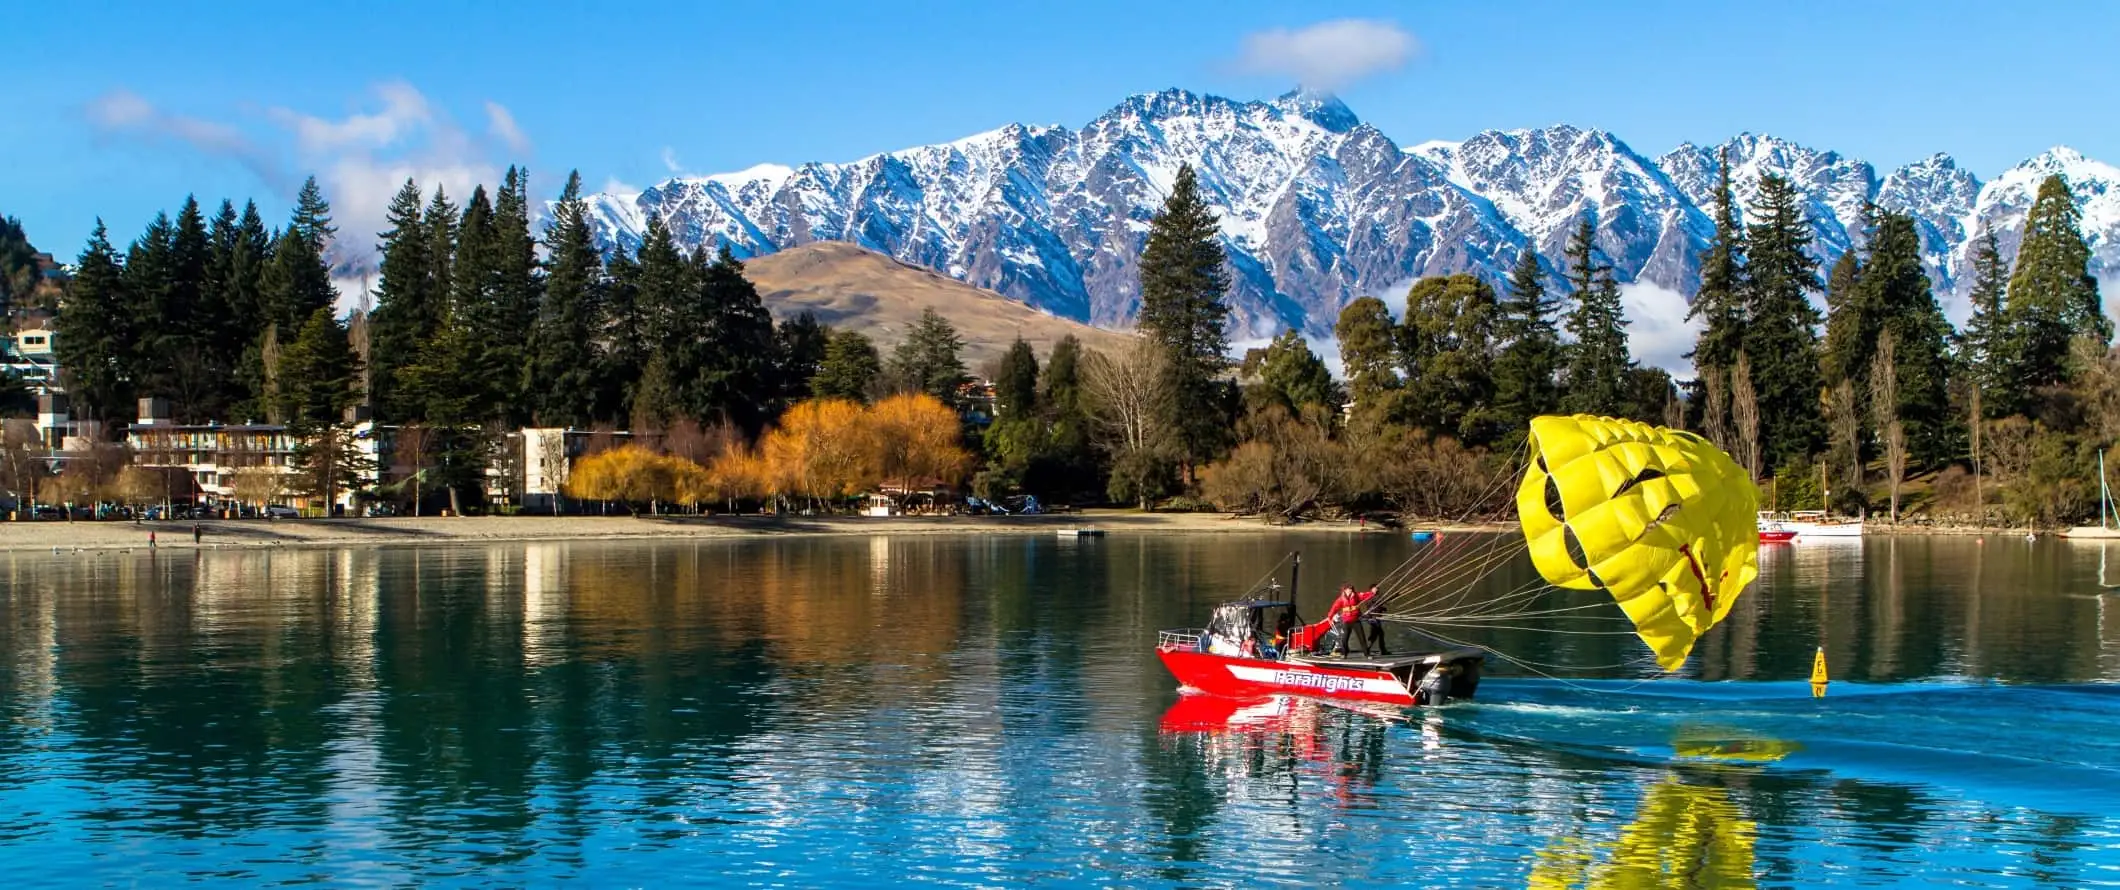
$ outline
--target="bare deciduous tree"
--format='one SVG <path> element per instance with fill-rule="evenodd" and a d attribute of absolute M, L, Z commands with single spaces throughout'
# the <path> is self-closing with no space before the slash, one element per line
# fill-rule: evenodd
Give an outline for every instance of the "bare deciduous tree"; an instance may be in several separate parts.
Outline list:
<path fill-rule="evenodd" d="M 1844 483 L 1844 490 L 1855 491 L 1861 488 L 1863 480 L 1863 463 L 1861 457 L 1862 410 L 1852 379 L 1843 379 L 1829 392 L 1827 407 L 1830 443 L 1828 459 L 1829 469 L 1836 466 Z"/>
<path fill-rule="evenodd" d="M 1897 523 L 1900 491 L 1906 469 L 1907 453 L 1903 424 L 1899 416 L 1899 407 L 1895 343 L 1892 333 L 1887 330 L 1880 335 L 1873 355 L 1870 372 L 1871 405 L 1874 428 L 1885 450 L 1890 502 L 1890 515 L 1893 522 Z"/>
<path fill-rule="evenodd" d="M 1761 416 L 1751 372 L 1751 364 L 1748 356 L 1740 349 L 1733 367 L 1731 384 L 1733 417 L 1740 461 L 1752 479 L 1758 480 L 1762 469 L 1761 438 Z"/>

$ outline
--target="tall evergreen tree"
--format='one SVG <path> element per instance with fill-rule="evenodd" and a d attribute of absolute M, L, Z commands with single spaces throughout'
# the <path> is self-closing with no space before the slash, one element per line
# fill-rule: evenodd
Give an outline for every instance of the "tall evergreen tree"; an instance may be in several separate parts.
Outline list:
<path fill-rule="evenodd" d="M 1385 303 L 1378 298 L 1365 296 L 1352 301 L 1341 312 L 1335 330 L 1350 397 L 1356 412 L 1377 417 L 1389 416 L 1401 382 L 1397 370 L 1396 326 Z"/>
<path fill-rule="evenodd" d="M 271 265 L 276 238 L 265 224 L 254 202 L 245 202 L 229 262 L 230 272 L 226 297 L 233 320 L 232 330 L 241 351 L 237 363 L 236 382 L 241 394 L 231 416 L 247 419 L 263 418 L 273 413 L 268 392 L 264 345 L 273 321 L 264 288 L 265 270 Z"/>
<path fill-rule="evenodd" d="M 1819 288 L 1815 261 L 1807 253 L 1811 233 L 1794 186 L 1782 177 L 1770 174 L 1762 177 L 1758 200 L 1751 215 L 1757 220 L 1749 229 L 1747 323 L 1742 344 L 1750 362 L 1758 411 L 1763 475 L 1779 465 L 1807 460 L 1823 443 L 1824 427 L 1819 406 L 1822 387 L 1815 330 L 1821 319 L 1807 296 Z"/>
<path fill-rule="evenodd" d="M 1827 305 L 1826 332 L 1820 359 L 1822 379 L 1830 386 L 1845 380 L 1859 380 L 1866 372 L 1868 351 L 1874 344 L 1865 338 L 1874 338 L 1876 331 L 1876 311 L 1862 302 L 1868 294 L 1861 289 L 1862 264 L 1857 250 L 1851 249 L 1843 252 L 1835 262 L 1828 276 L 1826 294 Z"/>
<path fill-rule="evenodd" d="M 1957 417 L 1948 404 L 1946 339 L 1951 329 L 1934 297 L 1923 263 L 1919 235 L 1910 215 L 1880 209 L 1875 215 L 1876 229 L 1867 246 L 1867 260 L 1856 288 L 1858 307 L 1873 314 L 1872 332 L 1848 358 L 1857 367 L 1871 367 L 1879 338 L 1889 332 L 1894 346 L 1894 359 L 1884 365 L 1893 369 L 1896 418 L 1902 427 L 1910 455 L 1922 462 L 1941 461 L 1956 453 L 1955 435 Z M 1889 431 L 1879 428 L 1872 431 L 1881 438 Z M 1873 392 L 1878 390 L 1878 381 L 1868 381 Z"/>
<path fill-rule="evenodd" d="M 1039 365 L 1034 351 L 1030 345 L 1019 336 L 1000 359 L 994 377 L 997 413 L 1002 420 L 1018 420 L 1035 416 L 1039 412 L 1038 391 Z"/>
<path fill-rule="evenodd" d="M 1188 468 L 1214 458 L 1227 442 L 1232 425 L 1221 375 L 1227 366 L 1225 328 L 1230 311 L 1224 299 L 1229 284 L 1216 219 L 1200 193 L 1196 172 L 1188 165 L 1181 166 L 1165 204 L 1153 220 L 1139 264 L 1141 303 L 1136 323 L 1141 333 L 1161 346 L 1167 357 L 1169 383 L 1164 387 L 1163 426 L 1172 436 Z"/>
<path fill-rule="evenodd" d="M 896 388 L 902 391 L 925 392 L 951 405 L 959 403 L 958 389 L 968 378 L 960 355 L 964 342 L 953 326 L 931 307 L 925 310 L 893 353 L 888 371 Z"/>
<path fill-rule="evenodd" d="M 337 230 L 332 224 L 330 207 L 324 198 L 314 176 L 310 176 L 305 181 L 298 194 L 290 228 L 300 237 L 308 243 L 312 252 L 320 258 L 326 256 Z M 292 326 L 298 328 L 306 321 L 298 321 Z"/>
<path fill-rule="evenodd" d="M 2043 180 L 2027 216 L 2006 298 L 2012 357 L 2009 377 L 2027 390 L 2070 379 L 2069 357 L 2072 337 L 2089 335 L 2102 345 L 2111 340 L 2111 323 L 2105 318 L 2095 279 L 2088 273 L 2089 251 L 2080 231 L 2080 212 L 2065 179 L 2057 173 Z"/>
<path fill-rule="evenodd" d="M 511 167 L 505 177 L 494 211 L 494 287 L 491 329 L 484 332 L 484 364 L 494 376 L 489 395 L 493 401 L 483 412 L 496 419 L 518 424 L 528 420 L 529 386 L 527 350 L 538 313 L 541 283 L 537 273 L 536 241 L 531 232 L 531 207 L 528 195 L 528 170 Z"/>
<path fill-rule="evenodd" d="M 437 183 L 435 192 L 422 217 L 422 227 L 426 232 L 428 245 L 426 251 L 429 264 L 428 288 L 433 304 L 433 324 L 438 324 L 446 304 L 455 294 L 455 262 L 458 244 L 460 217 L 457 206 L 447 197 L 444 187 Z"/>
<path fill-rule="evenodd" d="M 1401 405 L 1402 420 L 1431 433 L 1458 437 L 1469 444 L 1483 445 L 1493 443 L 1502 433 L 1502 419 L 1494 407 L 1492 372 L 1493 339 L 1492 330 L 1498 302 L 1492 286 L 1473 274 L 1419 279 L 1410 289 L 1399 335 L 1401 362 L 1405 372 L 1404 395 Z"/>
<path fill-rule="evenodd" d="M 181 337 L 170 330 L 172 325 L 180 324 L 188 307 L 176 304 L 180 290 L 175 260 L 175 226 L 164 213 L 158 213 L 140 236 L 129 246 L 125 263 L 125 290 L 131 301 L 133 339 L 125 347 L 137 396 L 171 397 L 176 375 L 173 359 Z"/>
<path fill-rule="evenodd" d="M 1634 366 L 1628 347 L 1624 309 L 1610 266 L 1597 261 L 1594 222 L 1585 214 L 1568 244 L 1569 276 L 1576 303 L 1566 316 L 1565 327 L 1573 340 L 1564 349 L 1564 392 L 1561 404 L 1570 411 L 1609 416 L 1624 416 L 1632 404 L 1630 378 Z"/>
<path fill-rule="evenodd" d="M 1493 332 L 1500 349 L 1493 362 L 1494 406 L 1505 440 L 1513 440 L 1527 432 L 1531 418 L 1555 410 L 1561 402 L 1556 380 L 1561 364 L 1562 351 L 1553 318 L 1560 302 L 1548 298 L 1541 263 L 1535 250 L 1528 246 L 1522 251 L 1512 274 L 1508 293 L 1498 306 Z"/>
<path fill-rule="evenodd" d="M 596 402 L 598 416 L 615 417 L 628 415 L 635 388 L 644 376 L 651 349 L 650 328 L 641 298 L 641 268 L 633 257 L 620 253 L 608 258 L 601 296 L 600 340 L 605 344 L 598 357 L 600 386 Z"/>
<path fill-rule="evenodd" d="M 844 330 L 833 333 L 817 373 L 810 380 L 810 393 L 817 398 L 835 398 L 866 401 L 878 384 L 883 372 L 880 354 L 869 338 L 856 330 Z"/>
<path fill-rule="evenodd" d="M 776 349 L 773 365 L 773 403 L 769 412 L 776 417 L 790 405 L 807 397 L 811 391 L 811 381 L 818 374 L 834 335 L 832 329 L 818 322 L 812 312 L 804 310 L 793 317 L 780 321 L 775 330 Z"/>
<path fill-rule="evenodd" d="M 631 277 L 639 320 L 640 370 L 631 377 L 636 389 L 628 398 L 628 416 L 666 418 L 693 415 L 686 388 L 704 369 L 712 337 L 710 314 L 699 298 L 695 285 L 697 271 L 676 245 L 673 237 L 660 217 L 651 213 L 635 258 L 637 267 Z M 660 371 L 674 401 L 666 404 L 644 405 L 637 385 L 644 378 L 648 362 L 661 361 Z"/>
<path fill-rule="evenodd" d="M 316 308 L 290 341 L 281 358 L 275 394 L 290 431 L 298 441 L 295 458 L 309 482 L 308 489 L 329 504 L 337 501 L 340 492 L 363 477 L 364 462 L 353 444 L 346 412 L 359 400 L 359 362 L 330 306 Z M 292 234 L 294 245 L 288 249 L 306 253 L 308 242 L 298 234 Z"/>
<path fill-rule="evenodd" d="M 1708 249 L 1701 259 L 1701 282 L 1687 315 L 1689 319 L 1699 319 L 1704 323 L 1691 359 L 1705 374 L 1714 371 L 1727 372 L 1743 342 L 1747 303 L 1746 299 L 1744 231 L 1738 215 L 1726 149 L 1718 157 L 1718 182 L 1714 207 L 1715 229 Z"/>
<path fill-rule="evenodd" d="M 1071 334 L 1056 342 L 1041 373 L 1039 382 L 1040 398 L 1049 418 L 1047 454 L 1052 464 L 1052 476 L 1047 479 L 1033 480 L 1049 493 L 1071 494 L 1102 489 L 1091 433 L 1091 422 L 1085 402 L 1081 342 Z"/>
<path fill-rule="evenodd" d="M 601 329 L 599 298 L 604 274 L 602 259 L 594 243 L 578 172 L 571 172 L 544 232 L 547 251 L 545 286 L 529 358 L 537 422 L 554 426 L 585 427 L 593 420 L 598 366 L 593 344 Z"/>
<path fill-rule="evenodd" d="M 132 301 L 126 293 L 125 274 L 100 218 L 76 264 L 76 270 L 57 317 L 56 358 L 77 416 L 110 420 L 125 420 L 133 395 L 130 361 Z"/>
<path fill-rule="evenodd" d="M 403 394 L 397 380 L 398 369 L 416 363 L 421 346 L 432 337 L 441 303 L 431 289 L 433 264 L 429 254 L 430 240 L 421 218 L 423 195 L 416 182 L 408 178 L 389 205 L 386 218 L 390 228 L 378 234 L 380 263 L 376 302 L 369 319 L 371 400 L 382 418 L 392 422 L 418 419 L 419 413 L 410 396 Z"/>
<path fill-rule="evenodd" d="M 2023 411 L 2022 389 L 2006 373 L 2016 360 L 2010 351 L 2004 298 L 2009 278 L 2009 267 L 2002 259 L 1996 235 L 1990 229 L 1977 240 L 1972 260 L 1973 284 L 1970 295 L 1972 313 L 1960 336 L 1959 359 L 1969 382 L 1980 390 L 1984 417 L 2002 417 Z"/>
<path fill-rule="evenodd" d="M 704 311 L 706 324 L 703 354 L 687 387 L 687 403 L 693 415 L 703 420 L 725 420 L 751 431 L 759 430 L 769 419 L 763 397 L 772 383 L 775 334 L 772 318 L 755 287 L 744 274 L 744 268 L 724 242 L 711 263 L 701 263 L 703 256 L 695 256 L 694 271 L 697 293 L 692 303 Z"/>

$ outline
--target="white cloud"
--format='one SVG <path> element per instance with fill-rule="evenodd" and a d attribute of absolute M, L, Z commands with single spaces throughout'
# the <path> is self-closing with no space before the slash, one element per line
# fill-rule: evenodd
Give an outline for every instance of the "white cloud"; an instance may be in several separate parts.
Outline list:
<path fill-rule="evenodd" d="M 489 121 L 489 131 L 507 147 L 518 153 L 527 152 L 530 148 L 530 142 L 506 107 L 492 101 L 486 101 L 485 106 Z"/>
<path fill-rule="evenodd" d="M 350 306 L 360 290 L 344 287 L 373 267 L 375 234 L 383 230 L 388 202 L 408 178 L 430 192 L 439 184 L 460 202 L 479 184 L 498 185 L 507 157 L 528 151 L 531 143 L 506 108 L 489 100 L 482 105 L 487 125 L 485 138 L 472 136 L 409 83 L 395 81 L 378 84 L 372 91 L 372 108 L 335 119 L 283 108 L 271 108 L 260 118 L 223 122 L 170 114 L 130 90 L 113 91 L 88 104 L 83 113 L 87 122 L 101 134 L 153 141 L 177 141 L 209 156 L 236 158 L 254 170 L 267 187 L 290 200 L 303 177 L 282 172 L 296 169 L 315 176 L 332 206 L 339 237 L 332 250 L 346 304 Z"/>
<path fill-rule="evenodd" d="M 1694 374 L 1692 362 L 1683 356 L 1693 349 L 1700 329 L 1698 320 L 1686 320 L 1689 304 L 1684 295 L 1646 281 L 1621 285 L 1621 298 L 1627 320 L 1630 348 L 1633 358 L 1642 365 L 1663 368 L 1679 379 L 1690 379 Z"/>
<path fill-rule="evenodd" d="M 165 112 L 132 91 L 120 89 L 105 94 L 89 102 L 83 109 L 83 116 L 98 133 L 108 136 L 120 136 L 152 143 L 173 142 L 187 145 L 205 154 L 233 159 L 246 166 L 273 188 L 283 190 L 288 188 L 281 166 L 269 153 L 234 126 Z"/>
<path fill-rule="evenodd" d="M 661 150 L 661 160 L 670 173 L 683 173 L 683 167 L 672 147 L 666 146 Z"/>
<path fill-rule="evenodd" d="M 1370 76 L 1401 68 L 1420 51 L 1414 36 L 1390 21 L 1340 18 L 1293 30 L 1280 28 L 1249 34 L 1232 66 L 1241 73 L 1293 77 L 1301 86 L 1323 90 L 1339 89 Z"/>

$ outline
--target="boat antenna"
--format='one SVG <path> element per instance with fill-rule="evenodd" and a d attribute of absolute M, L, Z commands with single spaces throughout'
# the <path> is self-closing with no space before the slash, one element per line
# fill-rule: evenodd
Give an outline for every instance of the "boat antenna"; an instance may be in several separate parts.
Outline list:
<path fill-rule="evenodd" d="M 1298 584 L 1301 562 L 1301 556 L 1300 551 L 1293 551 L 1291 555 L 1291 576 L 1288 594 L 1288 600 L 1292 603 L 1296 602 L 1299 590 Z"/>

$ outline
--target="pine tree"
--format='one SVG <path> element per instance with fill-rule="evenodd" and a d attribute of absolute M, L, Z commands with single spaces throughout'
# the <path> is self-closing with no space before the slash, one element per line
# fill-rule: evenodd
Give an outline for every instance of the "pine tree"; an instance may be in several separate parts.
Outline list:
<path fill-rule="evenodd" d="M 817 373 L 810 380 L 810 392 L 816 398 L 833 398 L 866 401 L 877 387 L 883 372 L 880 354 L 868 337 L 855 330 L 842 330 L 832 335 Z"/>
<path fill-rule="evenodd" d="M 1874 366 L 1873 356 L 1883 335 L 1889 334 L 1895 349 L 1894 360 L 1884 365 L 1894 369 L 1895 420 L 1903 431 L 1908 454 L 1922 462 L 1942 461 L 1956 452 L 1956 415 L 1948 405 L 1946 339 L 1951 329 L 1932 293 L 1931 283 L 1923 266 L 1920 239 L 1911 216 L 1880 209 L 1875 215 L 1875 233 L 1867 242 L 1868 254 L 1856 291 L 1858 307 L 1875 315 L 1868 334 L 1847 357 L 1851 368 Z M 1881 426 L 1872 429 L 1881 441 L 1889 431 Z M 1874 393 L 1882 382 L 1867 380 Z"/>
<path fill-rule="evenodd" d="M 417 362 L 419 348 L 432 336 L 441 303 L 431 289 L 432 264 L 428 234 L 421 220 L 422 192 L 414 180 L 408 178 L 387 209 L 388 230 L 379 234 L 380 267 L 375 306 L 369 319 L 371 351 L 370 369 L 371 399 L 382 419 L 392 422 L 415 420 L 420 416 L 410 397 L 403 395 L 397 379 L 399 369 Z"/>
<path fill-rule="evenodd" d="M 337 230 L 332 224 L 330 207 L 323 197 L 314 176 L 310 176 L 305 181 L 298 194 L 290 228 L 309 244 L 311 251 L 320 258 L 326 255 Z M 304 322 L 298 321 L 293 327 L 300 327 Z"/>
<path fill-rule="evenodd" d="M 272 263 L 275 238 L 265 225 L 254 202 L 246 202 L 238 227 L 229 262 L 230 271 L 226 297 L 233 320 L 232 329 L 241 350 L 237 363 L 236 385 L 241 393 L 231 415 L 255 420 L 273 414 L 267 389 L 267 372 L 264 347 L 272 322 L 264 288 L 265 271 Z"/>
<path fill-rule="evenodd" d="M 804 310 L 793 317 L 780 321 L 775 330 L 776 351 L 773 366 L 773 403 L 768 413 L 776 417 L 790 405 L 807 397 L 811 391 L 811 381 L 818 373 L 826 357 L 833 334 L 832 329 L 820 323 L 810 311 Z"/>
<path fill-rule="evenodd" d="M 901 391 L 929 393 L 947 404 L 956 405 L 959 401 L 958 388 L 968 379 L 961 358 L 962 338 L 948 321 L 931 307 L 924 310 L 892 355 L 889 372 L 895 388 Z"/>
<path fill-rule="evenodd" d="M 1039 413 L 1038 392 L 1039 364 L 1031 346 L 1019 336 L 999 361 L 994 378 L 997 413 L 1002 420 L 1014 421 L 1034 417 Z"/>
<path fill-rule="evenodd" d="M 1861 302 L 1865 295 L 1860 286 L 1862 268 L 1858 250 L 1849 249 L 1836 260 L 1828 277 L 1826 332 L 1820 359 L 1822 379 L 1830 386 L 1845 380 L 1859 380 L 1867 371 L 1867 355 L 1876 331 L 1875 312 Z"/>
<path fill-rule="evenodd" d="M 1687 317 L 1702 319 L 1703 327 L 1692 357 L 1697 367 L 1728 369 L 1734 362 L 1735 354 L 1742 344 L 1746 314 L 1744 270 L 1745 260 L 1744 232 L 1737 213 L 1726 149 L 1718 157 L 1718 182 L 1715 203 L 1715 230 L 1708 249 L 1701 260 L 1701 282 Z"/>
<path fill-rule="evenodd" d="M 130 358 L 132 301 L 126 293 L 125 273 L 108 239 L 105 225 L 98 219 L 87 245 L 77 261 L 76 270 L 57 317 L 56 355 L 66 388 L 80 417 L 123 420 L 133 398 Z"/>
<path fill-rule="evenodd" d="M 186 307 L 176 305 L 175 226 L 164 213 L 158 213 L 143 232 L 128 248 L 125 264 L 125 291 L 131 301 L 132 339 L 124 348 L 130 364 L 130 374 L 138 396 L 171 397 L 176 375 L 172 358 L 177 338 L 171 337 L 170 326 L 179 322 Z"/>
<path fill-rule="evenodd" d="M 359 483 L 368 469 L 354 446 L 346 413 L 359 399 L 359 364 L 344 331 L 328 306 L 315 309 L 281 355 L 275 390 L 281 413 L 298 442 L 295 459 L 308 481 L 308 489 L 329 504 L 337 501 L 340 490 Z M 290 228 L 293 244 L 283 248 L 306 253 L 309 242 Z"/>
<path fill-rule="evenodd" d="M 1339 389 L 1322 360 L 1309 347 L 1297 331 L 1290 329 L 1279 335 L 1265 347 L 1246 357 L 1245 374 L 1259 376 L 1264 391 L 1271 394 L 1272 400 L 1299 416 L 1304 407 L 1315 406 L 1336 412 L 1340 401 Z"/>
<path fill-rule="evenodd" d="M 1492 330 L 1498 302 L 1492 286 L 1472 274 L 1419 279 L 1410 289 L 1399 333 L 1400 360 L 1405 373 L 1401 419 L 1432 434 L 1456 436 L 1468 444 L 1489 445 L 1502 434 L 1502 418 L 1494 408 L 1491 357 L 1493 353 Z"/>
<path fill-rule="evenodd" d="M 483 331 L 484 365 L 494 377 L 488 391 L 492 401 L 483 412 L 491 418 L 517 424 L 528 420 L 529 386 L 527 349 L 538 313 L 542 287 L 537 274 L 536 242 L 531 232 L 528 170 L 511 167 L 505 177 L 494 211 L 494 284 L 492 328 Z"/>
<path fill-rule="evenodd" d="M 595 405 L 598 364 L 593 345 L 601 329 L 600 300 L 604 269 L 590 230 L 578 172 L 571 173 L 545 230 L 547 274 L 528 362 L 538 423 L 557 426 L 585 427 L 592 421 Z"/>
<path fill-rule="evenodd" d="M 428 287 L 433 302 L 434 324 L 438 324 L 446 304 L 455 294 L 455 266 L 460 220 L 458 209 L 448 198 L 443 187 L 438 184 L 422 218 L 422 227 L 425 231 L 428 244 L 426 252 L 429 264 Z"/>
<path fill-rule="evenodd" d="M 1091 434 L 1091 421 L 1085 404 L 1081 343 L 1072 335 L 1066 335 L 1055 344 L 1040 375 L 1039 386 L 1040 398 L 1049 420 L 1046 454 L 1051 464 L 1050 477 L 1037 481 L 1046 492 L 1066 495 L 1102 489 Z"/>
<path fill-rule="evenodd" d="M 1384 301 L 1366 296 L 1353 301 L 1341 311 L 1335 330 L 1350 397 L 1355 411 L 1367 416 L 1384 417 L 1390 415 L 1401 382 L 1397 371 L 1396 326 Z"/>
<path fill-rule="evenodd" d="M 504 404 L 511 375 L 492 352 L 493 337 L 504 333 L 500 273 L 501 260 L 495 210 L 484 187 L 479 185 L 465 205 L 457 229 L 457 245 L 452 265 L 448 315 L 465 333 L 469 341 L 455 354 L 456 376 L 462 381 L 460 414 L 430 417 L 436 422 L 459 426 L 497 419 L 507 411 Z"/>
<path fill-rule="evenodd" d="M 191 328 L 194 346 L 192 356 L 186 363 L 192 368 L 205 395 L 193 420 L 228 420 L 234 407 L 247 396 L 237 379 L 243 348 L 249 342 L 235 312 L 235 255 L 241 235 L 240 220 L 231 201 L 222 200 L 208 228 L 203 276 Z"/>
<path fill-rule="evenodd" d="M 607 260 L 605 281 L 601 292 L 601 339 L 606 345 L 598 356 L 600 385 L 596 401 L 598 417 L 628 416 L 633 393 L 645 370 L 650 351 L 650 329 L 640 296 L 640 265 L 632 258 L 620 252 Z"/>
<path fill-rule="evenodd" d="M 2088 274 L 2089 251 L 2080 231 L 2080 212 L 2064 178 L 2057 173 L 2043 180 L 2027 216 L 2006 298 L 2012 361 L 2008 377 L 2027 390 L 2070 379 L 2069 358 L 2072 338 L 2080 334 L 2090 335 L 2101 345 L 2111 340 L 2111 324 L 2104 316 L 2095 279 Z"/>
<path fill-rule="evenodd" d="M 1557 409 L 1561 401 L 1556 381 L 1561 362 L 1562 351 L 1553 319 L 1560 303 L 1547 297 L 1542 266 L 1535 250 L 1527 246 L 1522 252 L 1512 274 L 1508 295 L 1499 303 L 1493 332 L 1500 349 L 1493 363 L 1494 409 L 1507 441 L 1527 433 L 1530 419 Z"/>
<path fill-rule="evenodd" d="M 1216 220 L 1200 193 L 1197 177 L 1190 165 L 1183 165 L 1161 211 L 1153 220 L 1139 264 L 1141 303 L 1137 319 L 1138 330 L 1165 350 L 1168 377 L 1162 414 L 1163 427 L 1170 431 L 1187 469 L 1216 457 L 1228 440 L 1232 425 L 1220 376 L 1225 369 L 1228 278 Z"/>
<path fill-rule="evenodd" d="M 1771 475 L 1773 467 L 1807 460 L 1823 443 L 1824 429 L 1819 407 L 1822 388 L 1815 331 L 1820 320 L 1807 295 L 1819 288 L 1815 261 L 1806 253 L 1811 235 L 1795 189 L 1786 179 L 1770 174 L 1761 178 L 1759 199 L 1751 215 L 1759 221 L 1750 226 L 1746 325 L 1743 342 L 1751 367 L 1751 387 L 1756 395 L 1762 454 L 1761 475 Z"/>
<path fill-rule="evenodd" d="M 1594 222 L 1585 214 L 1568 246 L 1569 276 L 1576 303 L 1566 316 L 1565 327 L 1573 341 L 1564 347 L 1564 389 L 1561 403 L 1568 411 L 1606 416 L 1623 416 L 1631 405 L 1629 378 L 1634 366 L 1629 352 L 1623 304 L 1610 267 L 1597 261 Z"/>
<path fill-rule="evenodd" d="M 711 263 L 701 264 L 695 255 L 693 279 L 697 294 L 691 303 L 704 313 L 706 337 L 700 342 L 704 350 L 686 387 L 686 402 L 693 416 L 703 420 L 724 420 L 750 431 L 760 430 L 768 419 L 763 398 L 772 382 L 775 339 L 773 321 L 753 283 L 744 275 L 744 268 L 724 242 Z"/>
<path fill-rule="evenodd" d="M 1988 419 L 2004 417 L 2022 411 L 2026 402 L 2024 390 L 2007 375 L 2007 369 L 2015 364 L 2015 357 L 2010 354 L 2004 298 L 2010 271 L 2000 254 L 1997 238 L 1992 231 L 1986 231 L 1976 242 L 1972 260 L 1973 284 L 1970 295 L 1972 313 L 1960 337 L 1959 358 L 1968 380 L 1980 393 L 1983 417 Z"/>
<path fill-rule="evenodd" d="M 317 309 L 333 307 L 337 296 L 330 281 L 328 266 L 309 240 L 301 236 L 298 229 L 291 226 L 280 235 L 272 251 L 272 257 L 260 276 L 260 289 L 269 324 L 279 331 L 281 343 L 292 342 L 296 332 Z"/>

